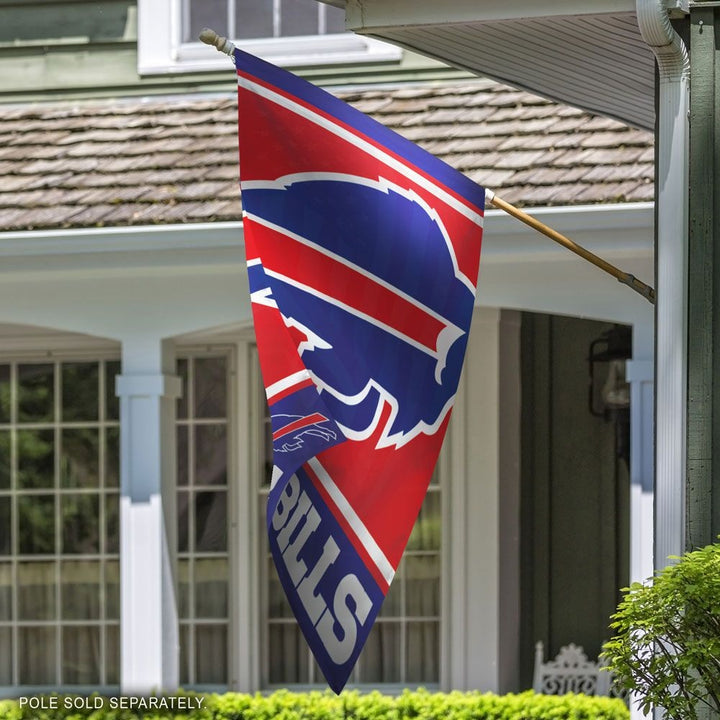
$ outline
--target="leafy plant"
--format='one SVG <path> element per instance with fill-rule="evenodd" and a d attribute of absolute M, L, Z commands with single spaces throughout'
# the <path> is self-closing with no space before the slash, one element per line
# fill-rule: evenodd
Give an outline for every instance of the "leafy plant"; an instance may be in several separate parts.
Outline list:
<path fill-rule="evenodd" d="M 664 708 L 667 717 L 679 720 L 697 718 L 708 709 L 720 714 L 720 544 L 715 544 L 686 554 L 644 583 L 636 583 L 626 590 L 611 624 L 616 635 L 604 646 L 603 656 L 620 685 L 639 694 L 644 712 L 653 706 Z"/>

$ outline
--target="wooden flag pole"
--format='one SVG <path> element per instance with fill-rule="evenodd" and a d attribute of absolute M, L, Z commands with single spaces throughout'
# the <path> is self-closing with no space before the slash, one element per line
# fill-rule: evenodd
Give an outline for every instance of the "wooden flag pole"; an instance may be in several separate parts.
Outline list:
<path fill-rule="evenodd" d="M 502 210 L 593 264 L 640 294 L 653 304 L 655 303 L 655 290 L 630 274 L 622 271 L 526 213 L 496 196 L 494 192 L 486 189 L 486 199 L 496 207 Z M 204 28 L 198 37 L 201 41 L 232 57 L 235 47 L 228 38 L 219 36 L 216 32 L 208 28 Z"/>
<path fill-rule="evenodd" d="M 615 278 L 640 294 L 653 304 L 655 303 L 655 290 L 629 273 L 624 272 L 541 222 L 523 211 L 500 198 L 491 191 L 486 189 L 486 200 L 517 219 L 578 255 Z"/>

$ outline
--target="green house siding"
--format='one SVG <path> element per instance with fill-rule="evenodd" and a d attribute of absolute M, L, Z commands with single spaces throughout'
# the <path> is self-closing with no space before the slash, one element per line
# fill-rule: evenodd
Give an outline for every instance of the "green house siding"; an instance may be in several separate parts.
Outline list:
<path fill-rule="evenodd" d="M 159 93 L 230 92 L 234 89 L 234 76 L 227 72 L 209 72 L 139 76 L 137 69 L 137 0 L 0 0 L 0 102 L 9 102 Z M 328 66 L 304 68 L 298 72 L 320 85 L 339 85 L 437 80 L 467 77 L 466 73 L 451 69 L 415 54 L 405 53 L 399 62 Z"/>
<path fill-rule="evenodd" d="M 688 551 L 715 542 L 720 532 L 720 475 L 718 471 L 720 452 L 720 343 L 719 309 L 720 305 L 720 223 L 718 219 L 720 200 L 720 10 L 713 1 L 692 5 L 690 29 L 691 86 L 690 91 L 689 227 L 688 268 L 688 400 L 686 504 L 687 508 L 686 544 Z"/>

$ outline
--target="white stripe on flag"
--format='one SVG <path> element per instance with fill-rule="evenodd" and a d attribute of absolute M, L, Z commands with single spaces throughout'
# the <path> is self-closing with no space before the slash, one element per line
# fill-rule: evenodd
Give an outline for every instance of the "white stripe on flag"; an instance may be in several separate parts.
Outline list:
<path fill-rule="evenodd" d="M 266 388 L 266 396 L 268 401 L 278 394 L 298 384 L 303 381 L 312 378 L 306 369 L 304 369 L 275 382 Z"/>
<path fill-rule="evenodd" d="M 322 485 L 354 532 L 386 581 L 390 585 L 394 576 L 395 572 L 390 562 L 353 508 L 316 457 L 310 459 L 307 463 L 313 471 Z"/>

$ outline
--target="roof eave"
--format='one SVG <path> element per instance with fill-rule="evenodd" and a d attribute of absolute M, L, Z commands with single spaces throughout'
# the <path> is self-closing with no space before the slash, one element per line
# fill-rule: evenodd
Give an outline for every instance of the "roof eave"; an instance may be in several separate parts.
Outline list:
<path fill-rule="evenodd" d="M 409 48 L 479 75 L 490 77 L 529 91 L 646 129 L 653 129 L 655 122 L 655 65 L 653 55 L 642 40 L 635 16 L 635 0 L 561 0 L 551 3 L 541 3 L 531 0 L 509 3 L 503 0 L 491 0 L 479 3 L 474 0 L 453 0 L 449 3 L 438 3 L 431 0 L 345 0 L 346 25 L 351 30 Z"/>

